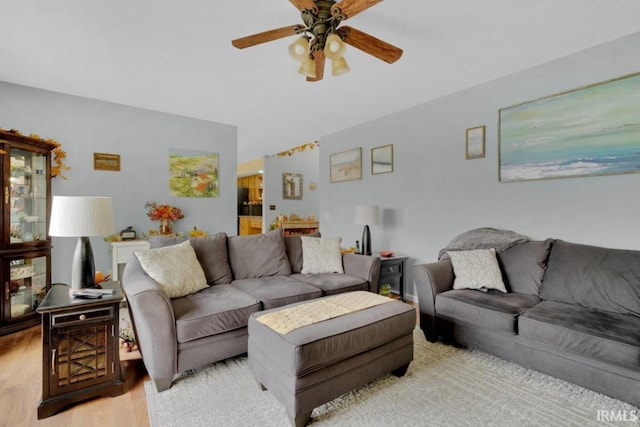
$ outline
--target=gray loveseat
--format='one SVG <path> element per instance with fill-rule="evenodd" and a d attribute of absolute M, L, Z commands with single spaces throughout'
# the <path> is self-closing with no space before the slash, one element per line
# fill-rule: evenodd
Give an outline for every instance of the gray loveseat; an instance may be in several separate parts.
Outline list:
<path fill-rule="evenodd" d="M 145 271 L 137 258 L 133 257 L 126 265 L 122 279 L 137 340 L 145 366 L 158 391 L 170 388 L 175 374 L 247 352 L 247 326 L 250 315 L 255 312 L 337 293 L 359 290 L 377 291 L 380 260 L 376 257 L 348 254 L 342 256 L 344 273 L 301 274 L 303 256 L 300 236 L 284 236 L 279 229 L 262 235 L 229 237 L 225 234 L 189 239 L 210 287 L 179 298 L 170 299 L 161 292 L 160 287 Z M 150 238 L 151 249 L 183 242 L 186 238 L 164 238 Z"/>
<path fill-rule="evenodd" d="M 414 277 L 419 298 L 421 328 L 429 341 L 433 342 L 441 337 L 458 345 L 481 350 L 624 401 L 640 407 L 640 251 L 608 249 L 549 239 L 545 241 L 519 242 L 499 252 L 497 257 L 508 292 L 452 289 L 455 277 L 451 260 L 445 256 L 438 262 L 415 266 Z M 491 246 L 478 244 L 478 248 Z"/>

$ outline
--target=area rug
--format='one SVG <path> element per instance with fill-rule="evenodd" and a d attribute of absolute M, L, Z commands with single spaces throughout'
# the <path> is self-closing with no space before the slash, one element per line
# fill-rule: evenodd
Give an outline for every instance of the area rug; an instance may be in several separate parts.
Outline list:
<path fill-rule="evenodd" d="M 470 426 L 600 426 L 605 424 L 602 411 L 631 419 L 640 414 L 633 406 L 566 382 L 519 366 L 478 351 L 470 351 L 439 343 L 428 343 L 417 328 L 414 334 L 415 350 L 414 359 L 406 375 L 400 378 L 388 375 L 368 385 L 344 395 L 313 410 L 311 426 Z M 286 413 L 268 391 L 261 391 L 248 368 L 246 357 L 237 357 L 182 374 L 169 390 L 158 394 L 150 380 L 145 383 L 151 427 L 186 426 L 290 426 Z M 622 420 L 619 425 L 637 425 Z"/>

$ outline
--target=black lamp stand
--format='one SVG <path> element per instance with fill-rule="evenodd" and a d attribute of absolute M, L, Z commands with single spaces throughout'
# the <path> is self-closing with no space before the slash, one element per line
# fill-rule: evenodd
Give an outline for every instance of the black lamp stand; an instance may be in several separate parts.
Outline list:
<path fill-rule="evenodd" d="M 369 228 L 369 226 L 365 224 L 362 236 L 362 247 L 361 254 L 366 255 L 372 255 L 371 246 L 371 236 Z"/>
<path fill-rule="evenodd" d="M 95 277 L 95 270 L 93 253 L 90 241 L 88 237 L 80 237 L 75 249 L 72 268 L 71 287 L 75 289 L 86 288 L 96 288 Z"/>

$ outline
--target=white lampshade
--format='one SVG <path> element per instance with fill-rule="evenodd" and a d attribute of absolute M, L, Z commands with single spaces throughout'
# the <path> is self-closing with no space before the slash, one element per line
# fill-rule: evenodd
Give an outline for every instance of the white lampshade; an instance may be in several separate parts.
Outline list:
<path fill-rule="evenodd" d="M 49 235 L 63 237 L 84 237 L 109 235 L 114 233 L 112 201 L 111 197 L 86 197 L 64 196 L 53 196 L 51 212 Z"/>
<path fill-rule="evenodd" d="M 52 202 L 49 235 L 63 237 L 79 237 L 73 259 L 71 277 L 71 288 L 96 287 L 95 276 L 94 258 L 89 237 L 93 236 L 108 235 L 114 233 L 112 199 L 108 197 L 84 197 L 54 196 Z"/>
<path fill-rule="evenodd" d="M 332 76 L 336 76 L 344 74 L 350 71 L 350 69 L 344 57 L 340 57 L 332 61 Z"/>
<path fill-rule="evenodd" d="M 345 44 L 339 36 L 335 33 L 331 33 L 326 39 L 325 43 L 324 52 L 325 56 L 331 60 L 335 60 L 343 56 L 346 48 Z"/>
<path fill-rule="evenodd" d="M 298 39 L 289 45 L 288 51 L 291 57 L 295 59 L 300 62 L 304 61 L 308 57 L 309 49 L 309 40 L 305 37 L 299 37 Z"/>
<path fill-rule="evenodd" d="M 380 213 L 379 206 L 375 205 L 356 205 L 355 210 L 355 217 L 354 224 L 371 225 L 375 225 L 379 224 L 380 220 Z"/>

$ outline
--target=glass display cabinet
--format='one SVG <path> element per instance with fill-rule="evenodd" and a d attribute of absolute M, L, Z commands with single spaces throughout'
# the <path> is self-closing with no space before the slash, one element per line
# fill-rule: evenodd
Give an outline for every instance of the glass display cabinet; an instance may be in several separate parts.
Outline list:
<path fill-rule="evenodd" d="M 51 249 L 50 239 L 47 234 L 51 197 L 51 151 L 56 145 L 35 137 L 28 137 L 15 133 L 0 130 L 0 150 L 2 185 L 2 200 L 3 212 L 0 218 L 2 233 L 0 248 L 0 282 L 3 288 L 0 310 L 0 336 L 39 323 L 40 315 L 35 312 L 50 287 L 51 267 L 50 255 Z"/>

